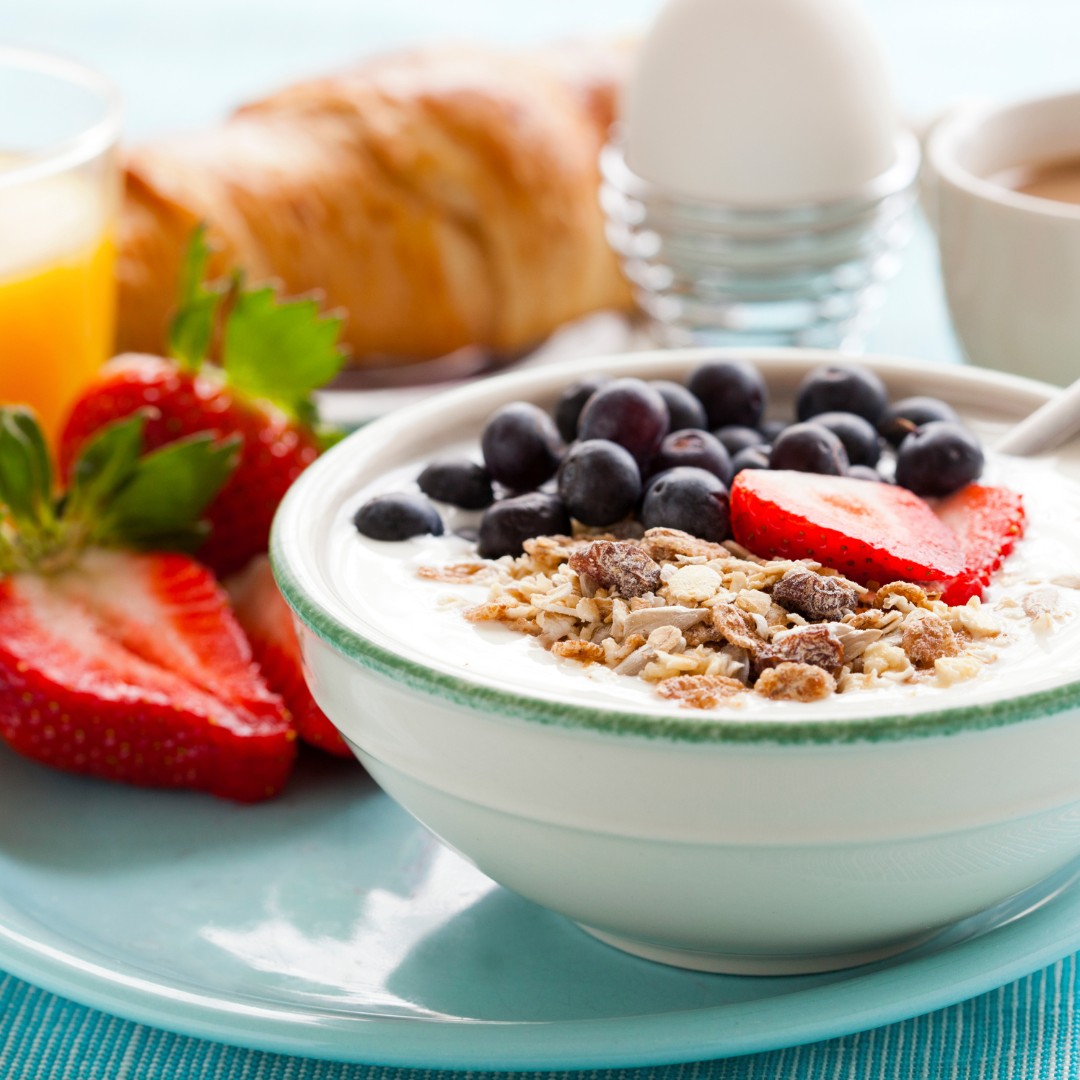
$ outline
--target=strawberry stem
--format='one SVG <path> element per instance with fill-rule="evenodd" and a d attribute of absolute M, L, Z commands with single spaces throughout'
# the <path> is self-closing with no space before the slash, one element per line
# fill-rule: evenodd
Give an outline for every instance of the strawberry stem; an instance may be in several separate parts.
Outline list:
<path fill-rule="evenodd" d="M 340 316 L 320 314 L 318 302 L 310 297 L 282 301 L 270 286 L 247 288 L 242 272 L 235 269 L 225 281 L 205 282 L 212 253 L 204 223 L 193 231 L 181 269 L 179 303 L 169 327 L 168 353 L 182 370 L 196 374 L 210 357 L 219 360 L 229 386 L 246 396 L 267 401 L 300 425 L 314 432 L 318 419 L 311 393 L 334 379 L 344 363 L 344 354 L 337 344 L 343 321 Z"/>
<path fill-rule="evenodd" d="M 198 371 L 208 356 L 213 340 L 215 327 L 224 295 L 224 289 L 217 283 L 204 283 L 212 250 L 206 238 L 206 224 L 200 224 L 193 230 L 180 272 L 180 293 L 178 307 L 170 323 L 168 337 L 168 352 L 182 370 L 194 373 Z"/>

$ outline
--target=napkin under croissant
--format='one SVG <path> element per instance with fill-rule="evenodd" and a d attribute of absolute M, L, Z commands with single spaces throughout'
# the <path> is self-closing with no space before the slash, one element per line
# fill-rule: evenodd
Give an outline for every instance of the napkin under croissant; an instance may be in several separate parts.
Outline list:
<path fill-rule="evenodd" d="M 215 248 L 214 273 L 241 267 L 251 281 L 275 280 L 288 295 L 313 293 L 346 316 L 344 342 L 356 364 L 401 363 L 439 356 L 470 344 L 509 354 L 529 347 L 569 320 L 599 309 L 627 307 L 630 295 L 604 238 L 597 198 L 597 157 L 613 115 L 626 50 L 592 44 L 513 54 L 463 46 L 432 48 L 376 59 L 343 74 L 301 83 L 241 109 L 219 127 L 137 147 L 129 152 L 120 232 L 118 348 L 154 352 L 162 349 L 186 245 L 195 224 L 205 222 Z"/>

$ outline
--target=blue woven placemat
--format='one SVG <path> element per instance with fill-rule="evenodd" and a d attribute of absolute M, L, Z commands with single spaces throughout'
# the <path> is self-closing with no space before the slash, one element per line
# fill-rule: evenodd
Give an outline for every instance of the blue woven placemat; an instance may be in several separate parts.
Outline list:
<path fill-rule="evenodd" d="M 533 1077 L 561 1076 L 605 1080 L 863 1080 L 869 1078 L 947 1080 L 1062 1080 L 1080 1075 L 1080 1033 L 1075 1010 L 1080 964 L 1076 955 L 998 990 L 922 1017 L 848 1037 L 770 1053 L 655 1069 L 515 1074 Z M 4 1080 L 438 1080 L 441 1075 L 467 1076 L 477 1080 L 509 1075 L 478 1072 L 457 1074 L 326 1062 L 234 1048 L 128 1022 L 60 998 L 8 975 L 0 978 L 0 1077 Z"/>

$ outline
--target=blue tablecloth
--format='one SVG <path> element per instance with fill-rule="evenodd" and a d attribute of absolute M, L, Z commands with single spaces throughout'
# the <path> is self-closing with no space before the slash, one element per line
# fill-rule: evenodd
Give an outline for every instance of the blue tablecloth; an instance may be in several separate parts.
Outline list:
<path fill-rule="evenodd" d="M 486 0 L 364 0 L 188 0 L 183 4 L 157 5 L 131 0 L 39 0 L 5 12 L 0 43 L 28 44 L 78 55 L 113 74 L 128 95 L 131 134 L 209 122 L 231 103 L 299 74 L 341 63 L 361 52 L 423 38 L 482 37 L 511 41 L 638 26 L 658 5 L 658 0 L 548 0 L 543 4 L 494 4 Z M 1080 1028 L 1073 1013 L 1080 967 L 1075 956 L 1008 986 L 927 1016 L 829 1042 L 723 1061 L 603 1074 L 677 1080 L 705 1077 L 727 1080 L 924 1077 L 942 1080 L 976 1077 L 1039 1080 L 1080 1075 Z M 1075 83 L 1080 7 L 1072 0 L 865 0 L 868 10 L 884 32 L 903 100 L 913 115 L 926 117 L 951 101 L 968 96 L 1012 96 L 1068 86 Z M 416 1071 L 344 1065 L 236 1049 L 128 1022 L 70 1002 L 9 976 L 0 976 L 0 1075 L 7 1080 L 201 1080 L 337 1080 L 420 1076 Z M 931 237 L 925 229 L 917 239 L 871 343 L 874 350 L 954 361 L 957 357 L 941 298 Z"/>

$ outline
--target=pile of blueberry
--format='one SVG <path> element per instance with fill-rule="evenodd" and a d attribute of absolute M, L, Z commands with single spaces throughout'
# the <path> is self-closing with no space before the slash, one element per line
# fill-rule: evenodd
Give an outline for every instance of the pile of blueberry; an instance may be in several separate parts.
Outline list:
<path fill-rule="evenodd" d="M 851 364 L 815 368 L 803 380 L 796 395 L 796 421 L 790 424 L 763 419 L 769 395 L 760 371 L 746 361 L 709 361 L 694 371 L 687 384 L 593 375 L 565 389 L 552 416 L 534 404 L 514 401 L 490 416 L 481 436 L 482 465 L 466 459 L 445 459 L 428 465 L 417 478 L 421 493 L 392 493 L 371 498 L 357 512 L 353 521 L 360 533 L 379 540 L 401 540 L 418 534 L 442 534 L 444 523 L 430 499 L 482 513 L 477 550 L 485 559 L 520 554 L 523 541 L 533 536 L 570 533 L 572 519 L 593 527 L 610 527 L 634 515 L 644 528 L 669 527 L 715 542 L 729 536 L 728 487 L 741 469 L 783 469 L 848 476 L 874 482 L 893 482 L 881 469 L 887 447 L 895 451 L 895 482 L 922 496 L 945 496 L 980 476 L 983 465 L 982 447 L 945 402 L 927 397 L 910 397 L 890 404 L 883 383 L 872 371 Z"/>

